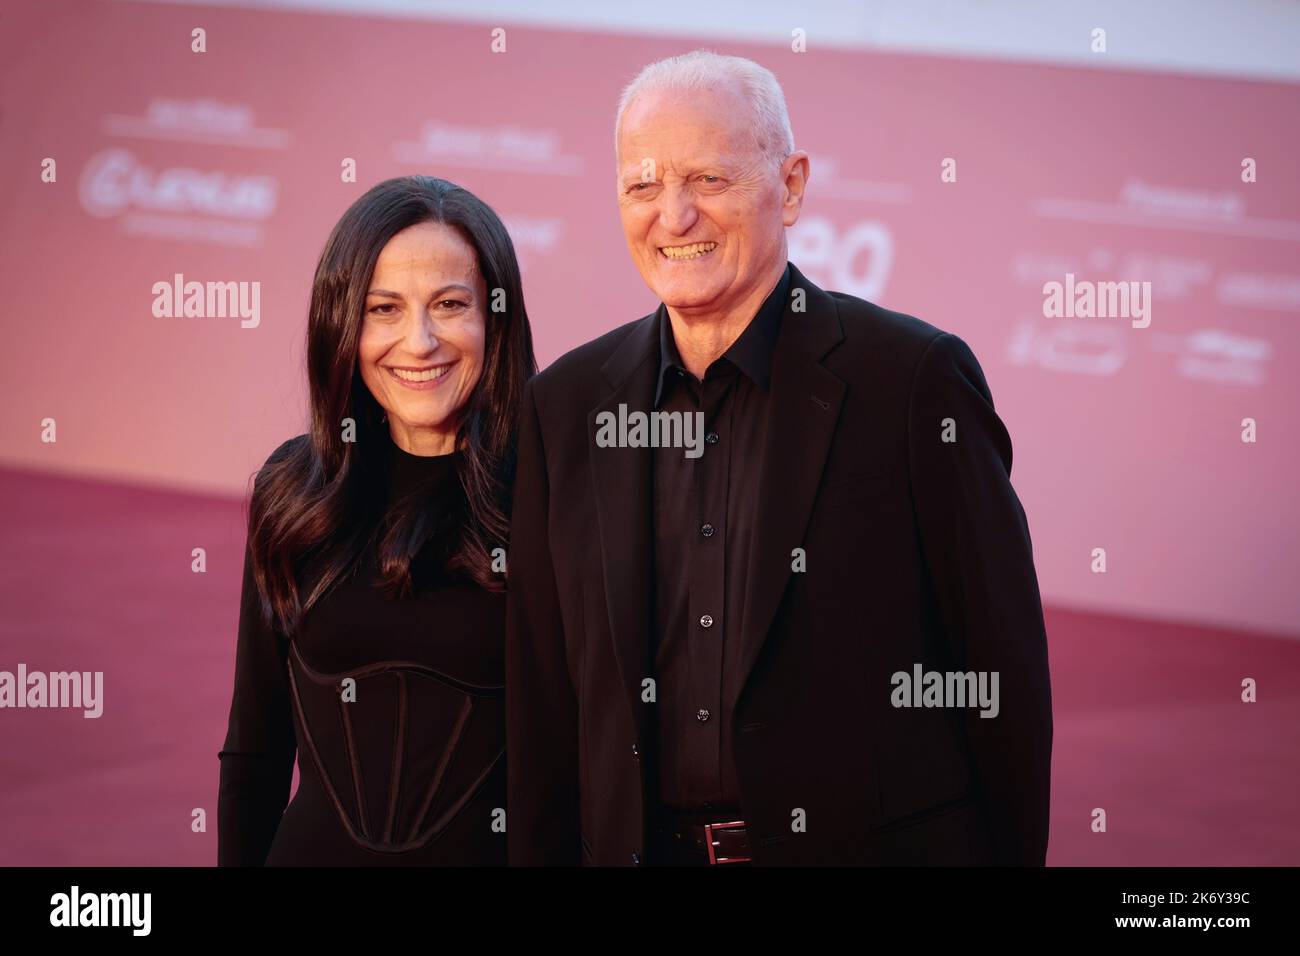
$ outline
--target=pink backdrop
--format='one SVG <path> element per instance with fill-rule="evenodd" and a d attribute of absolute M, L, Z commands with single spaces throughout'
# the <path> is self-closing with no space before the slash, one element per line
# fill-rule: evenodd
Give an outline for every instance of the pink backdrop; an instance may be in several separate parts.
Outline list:
<path fill-rule="evenodd" d="M 333 221 L 372 183 L 395 174 L 434 173 L 471 187 L 507 220 L 519 250 L 541 362 L 654 307 L 624 248 L 613 196 L 612 119 L 618 91 L 640 65 L 695 43 L 507 27 L 505 53 L 492 53 L 489 26 L 145 4 L 8 2 L 0 32 L 0 202 L 6 308 L 0 455 L 6 465 L 237 494 L 269 451 L 304 424 L 302 341 L 312 267 Z M 1044 597 L 1049 603 L 1300 634 L 1297 381 L 1300 305 L 1300 94 L 1296 85 L 816 49 L 803 55 L 778 46 L 725 45 L 774 69 L 785 87 L 798 144 L 813 154 L 809 203 L 791 238 L 791 257 L 815 282 L 912 313 L 964 337 L 979 356 L 1015 445 L 1014 481 L 1028 512 Z M 1042 284 L 1072 274 L 1097 281 L 1150 280 L 1155 295 L 1150 328 L 1134 329 L 1127 319 L 1044 319 Z M 244 329 L 237 318 L 154 318 L 152 286 L 179 273 L 189 280 L 261 283 L 260 325 Z M 1091 550 L 1107 549 L 1108 573 L 1091 573 Z M 1258 443 L 1240 441 L 1244 417 L 1258 420 Z M 207 53 L 190 52 L 192 28 L 207 30 Z M 1258 162 L 1258 183 L 1241 182 L 1242 158 Z M 57 443 L 41 442 L 41 419 L 57 420 Z M 957 182 L 940 181 L 943 158 L 956 159 Z M 344 158 L 356 160 L 357 183 L 340 181 Z M 56 160 L 57 181 L 41 182 L 45 158 Z"/>

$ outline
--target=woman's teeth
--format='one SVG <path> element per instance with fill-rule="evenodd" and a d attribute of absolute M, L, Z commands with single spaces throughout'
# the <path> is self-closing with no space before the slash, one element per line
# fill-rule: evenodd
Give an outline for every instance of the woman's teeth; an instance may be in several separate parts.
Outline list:
<path fill-rule="evenodd" d="M 451 365 L 445 365 L 421 371 L 411 371 L 394 368 L 390 369 L 396 376 L 406 381 L 415 382 L 421 382 L 430 381 L 442 377 L 449 369 Z"/>
<path fill-rule="evenodd" d="M 670 247 L 660 247 L 660 251 L 668 258 L 676 260 L 683 260 L 697 258 L 711 252 L 718 244 L 714 242 L 704 242 L 684 246 Z"/>

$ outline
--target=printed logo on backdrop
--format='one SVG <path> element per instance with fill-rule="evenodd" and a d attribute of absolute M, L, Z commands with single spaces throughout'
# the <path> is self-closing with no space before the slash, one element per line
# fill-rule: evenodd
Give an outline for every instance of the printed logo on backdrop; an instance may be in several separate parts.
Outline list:
<path fill-rule="evenodd" d="M 1112 201 L 1053 196 L 1039 197 L 1032 202 L 1033 213 L 1039 218 L 1101 224 L 1143 227 L 1287 241 L 1300 241 L 1300 221 L 1247 215 L 1246 201 L 1241 193 L 1227 190 L 1198 189 L 1156 184 L 1130 178 L 1121 188 L 1117 200 Z"/>
<path fill-rule="evenodd" d="M 1270 311 L 1300 312 L 1300 274 L 1263 274 L 1232 272 L 1223 275 L 1215 286 L 1215 295 L 1218 302 L 1226 306 L 1260 309 Z"/>
<path fill-rule="evenodd" d="M 105 219 L 116 218 L 125 234 L 157 238 L 190 240 L 230 246 L 256 246 L 262 241 L 262 223 L 274 213 L 278 198 L 278 180 L 268 175 L 231 173 L 216 169 L 176 165 L 152 165 L 142 162 L 130 149 L 110 148 L 93 155 L 81 174 L 79 195 L 83 209 L 92 216 Z"/>
<path fill-rule="evenodd" d="M 1253 386 L 1263 385 L 1267 376 L 1266 364 L 1273 354 L 1273 347 L 1267 340 L 1249 337 L 1225 330 L 1209 328 L 1195 331 L 1185 335 L 1167 333 L 1159 336 L 1154 344 L 1157 351 L 1174 355 L 1178 374 L 1185 378 L 1223 384 Z"/>
<path fill-rule="evenodd" d="M 132 148 L 114 145 L 93 155 L 81 173 L 79 193 L 82 209 L 95 218 L 116 219 L 121 230 L 128 235 L 171 240 L 188 240 L 226 246 L 253 247 L 263 242 L 263 222 L 272 216 L 278 204 L 279 183 L 272 175 L 224 170 L 208 157 L 201 167 L 169 159 L 165 148 L 153 147 L 149 161 L 141 158 Z M 110 136 L 157 142 L 198 144 L 282 151 L 290 146 L 288 131 L 257 126 L 251 107 L 209 99 L 192 100 L 152 98 L 144 115 L 105 114 L 100 126 Z"/>
<path fill-rule="evenodd" d="M 522 172 L 576 177 L 584 171 L 582 156 L 565 152 L 559 130 L 555 128 L 529 128 L 513 125 L 474 126 L 458 125 L 434 119 L 424 123 L 421 138 L 415 142 L 397 141 L 393 147 L 393 155 L 400 162 L 424 166 L 436 164 L 478 169 Z"/>
<path fill-rule="evenodd" d="M 1106 377 L 1116 375 L 1129 358 L 1129 347 L 1120 330 L 1112 326 L 1091 325 L 1079 320 L 1050 323 L 1042 320 L 1019 322 L 1013 329 L 1005 352 L 1012 365 L 1032 366 L 1051 371 Z"/>
<path fill-rule="evenodd" d="M 810 280 L 819 286 L 873 301 L 883 298 L 893 264 L 894 242 L 889 225 L 874 218 L 833 218 L 812 213 L 820 196 L 836 199 L 835 207 L 842 208 L 845 202 L 886 203 L 904 204 L 910 201 L 911 191 L 907 184 L 854 179 L 838 175 L 839 163 L 834 156 L 810 155 L 810 165 L 816 170 L 819 184 L 798 222 L 787 231 L 789 257 Z"/>
<path fill-rule="evenodd" d="M 888 226 L 876 220 L 862 220 L 841 225 L 826 217 L 804 214 L 787 232 L 788 255 L 790 260 L 814 283 L 822 288 L 850 294 L 870 301 L 879 301 L 883 296 L 891 270 L 894 253 L 893 236 Z"/>
<path fill-rule="evenodd" d="M 563 233 L 564 221 L 557 217 L 542 217 L 503 213 L 499 213 L 514 245 L 521 273 L 525 274 L 535 254 L 547 254 L 556 247 Z"/>
<path fill-rule="evenodd" d="M 1116 374 L 1130 357 L 1130 343 L 1119 329 L 1076 321 L 1054 326 L 1025 320 L 1014 327 L 1006 351 L 1008 359 L 1013 365 L 1034 366 L 1045 370 L 1106 377 Z M 1262 386 L 1267 378 L 1267 363 L 1273 355 L 1273 346 L 1267 340 L 1249 337 L 1220 329 L 1208 328 L 1186 333 L 1158 332 L 1150 341 L 1150 352 L 1174 357 L 1176 374 L 1186 379 L 1241 386 Z"/>
<path fill-rule="evenodd" d="M 1212 261 L 1202 257 L 1135 251 L 1117 255 L 1111 248 L 1096 247 L 1084 255 L 1046 251 L 1021 252 L 1012 257 L 1012 280 L 1043 302 L 1042 288 L 1061 293 L 1063 305 L 1079 302 L 1074 290 L 1083 286 L 1077 275 L 1108 276 L 1109 282 L 1089 282 L 1095 294 L 1092 308 L 1082 314 L 1072 306 L 1054 316 L 1041 309 L 1038 316 L 1014 324 L 1005 351 L 1011 364 L 1061 372 L 1105 377 L 1115 375 L 1135 356 L 1153 356 L 1158 363 L 1173 360 L 1175 375 L 1191 380 L 1242 386 L 1262 386 L 1266 381 L 1267 364 L 1275 350 L 1267 339 L 1212 327 L 1188 330 L 1154 329 L 1149 336 L 1145 331 L 1151 323 L 1151 288 L 1157 288 L 1162 304 L 1181 306 L 1173 315 L 1213 297 L 1223 306 L 1300 312 L 1300 276 L 1231 273 L 1216 278 Z M 1109 294 L 1128 286 L 1130 305 L 1141 303 L 1140 309 L 1109 307 L 1125 298 Z M 1218 204 L 1220 212 L 1234 207 Z M 1149 277 L 1139 285 L 1136 276 Z"/>
<path fill-rule="evenodd" d="M 1074 274 L 1120 275 L 1150 272 L 1151 263 L 1127 261 L 1118 265 L 1114 252 L 1107 248 L 1095 248 L 1083 257 L 1070 253 L 1038 250 L 1014 254 L 1011 263 L 1011 278 L 1026 292 L 1031 289 L 1040 306 L 1036 311 L 1039 318 L 1021 321 L 1013 327 L 1005 352 L 1012 365 L 1033 366 L 1050 371 L 1104 377 L 1115 376 L 1128 361 L 1134 346 L 1124 332 L 1124 327 L 1112 322 L 1092 322 L 1076 317 L 1072 307 L 1069 317 L 1049 317 L 1043 305 L 1043 289 Z M 1187 276 L 1183 282 L 1184 287 L 1194 288 L 1205 276 Z"/>
<path fill-rule="evenodd" d="M 154 238 L 191 240 L 231 246 L 257 246 L 262 240 L 261 224 L 274 213 L 278 198 L 278 180 L 268 175 L 251 175 L 177 165 L 150 165 L 141 161 L 131 150 L 111 147 L 93 155 L 81 174 L 79 196 L 84 211 L 97 218 L 118 218 L 123 233 Z"/>
<path fill-rule="evenodd" d="M 257 126 L 252 108 L 246 104 L 229 103 L 207 98 L 193 100 L 152 98 L 144 115 L 106 114 L 102 119 L 101 127 L 108 135 L 138 139 L 172 141 L 272 150 L 287 150 L 292 140 L 287 130 Z"/>

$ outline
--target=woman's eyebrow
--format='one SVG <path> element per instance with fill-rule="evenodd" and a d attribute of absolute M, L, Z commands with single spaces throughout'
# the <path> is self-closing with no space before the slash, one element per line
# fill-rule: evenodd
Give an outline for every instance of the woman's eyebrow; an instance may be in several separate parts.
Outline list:
<path fill-rule="evenodd" d="M 433 293 L 433 297 L 440 296 L 451 290 L 457 290 L 471 296 L 474 294 L 473 289 L 465 285 L 458 283 L 451 283 L 438 289 Z M 372 289 L 367 292 L 367 295 L 403 299 L 402 295 L 396 292 L 382 289 Z"/>
<path fill-rule="evenodd" d="M 453 283 L 445 286 L 435 292 L 435 297 L 452 290 L 458 290 L 470 296 L 474 295 L 474 290 L 460 283 Z"/>

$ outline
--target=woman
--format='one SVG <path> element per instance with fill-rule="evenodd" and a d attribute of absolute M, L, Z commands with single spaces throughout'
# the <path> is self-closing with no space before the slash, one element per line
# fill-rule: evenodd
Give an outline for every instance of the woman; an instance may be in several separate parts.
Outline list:
<path fill-rule="evenodd" d="M 470 192 L 437 178 L 407 177 L 382 182 L 359 199 L 335 226 L 317 266 L 307 326 L 311 431 L 279 446 L 256 477 L 250 512 L 234 689 L 227 735 L 220 757 L 218 865 L 504 865 L 504 552 L 518 401 L 535 364 L 514 247 L 498 217 Z M 296 752 L 300 787 L 285 809 Z"/>

